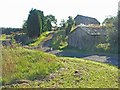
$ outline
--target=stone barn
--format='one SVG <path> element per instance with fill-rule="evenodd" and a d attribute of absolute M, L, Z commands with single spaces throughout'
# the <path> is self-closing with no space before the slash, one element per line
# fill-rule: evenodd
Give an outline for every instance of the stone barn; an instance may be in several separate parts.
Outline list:
<path fill-rule="evenodd" d="M 95 18 L 81 15 L 77 15 L 74 19 L 75 20 L 75 24 L 78 25 L 82 25 L 80 24 L 85 25 L 91 25 L 89 24 L 94 25 L 100 25 L 100 22 Z"/>
<path fill-rule="evenodd" d="M 80 49 L 87 48 L 89 48 L 99 43 L 103 43 L 106 42 L 106 38 L 105 40 L 106 36 L 106 30 L 104 28 L 100 27 L 94 27 L 80 26 L 76 26 L 76 28 L 71 32 L 70 33 L 68 36 L 68 45 L 74 47 L 76 47 Z"/>

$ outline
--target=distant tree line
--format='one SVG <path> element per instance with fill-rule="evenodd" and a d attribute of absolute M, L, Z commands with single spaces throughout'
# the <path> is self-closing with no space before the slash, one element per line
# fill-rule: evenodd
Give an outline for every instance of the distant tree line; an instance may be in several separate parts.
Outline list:
<path fill-rule="evenodd" d="M 55 18 L 55 16 L 51 15 L 44 16 L 44 15 L 43 11 L 35 9 L 31 9 L 30 13 L 29 11 L 28 19 L 24 22 L 23 27 L 23 31 L 26 32 L 29 37 L 34 38 L 38 37 L 39 36 L 44 32 L 47 31 L 51 31 L 52 29 L 52 23 L 55 23 L 56 25 L 57 21 Z"/>
<path fill-rule="evenodd" d="M 7 34 L 7 35 L 18 32 L 21 32 L 23 30 L 20 28 L 0 28 L 2 34 Z"/>

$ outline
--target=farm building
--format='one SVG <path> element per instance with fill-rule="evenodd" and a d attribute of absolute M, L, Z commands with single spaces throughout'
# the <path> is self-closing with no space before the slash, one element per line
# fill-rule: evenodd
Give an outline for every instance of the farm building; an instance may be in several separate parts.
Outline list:
<path fill-rule="evenodd" d="M 75 20 L 75 24 L 78 25 L 82 25 L 80 24 L 85 25 L 91 25 L 89 24 L 94 25 L 100 25 L 100 22 L 95 18 L 81 15 L 77 15 L 74 19 Z"/>
<path fill-rule="evenodd" d="M 104 28 L 100 27 L 92 27 L 88 26 L 90 27 L 84 26 L 77 26 L 68 36 L 68 45 L 71 46 L 79 48 L 79 49 L 88 48 L 92 47 L 92 46 L 97 44 L 98 43 L 102 43 L 106 42 L 105 39 L 106 41 L 105 37 L 106 39 L 106 30 Z"/>

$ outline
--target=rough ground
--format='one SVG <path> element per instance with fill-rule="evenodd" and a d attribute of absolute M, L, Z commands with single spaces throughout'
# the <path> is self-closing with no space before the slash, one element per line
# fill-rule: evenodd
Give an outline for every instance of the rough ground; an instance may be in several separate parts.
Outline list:
<path fill-rule="evenodd" d="M 37 79 L 33 81 L 25 80 L 21 80 L 14 84 L 6 86 L 4 87 L 17 87 L 21 88 L 25 87 L 29 88 L 33 87 L 31 88 L 118 88 L 118 79 L 117 68 L 112 66 L 108 66 L 107 64 L 95 63 L 90 61 L 82 60 L 84 59 L 73 58 L 61 57 L 60 59 L 63 66 L 54 72 L 53 72 L 45 77 L 45 78 L 41 80 L 42 79 Z"/>

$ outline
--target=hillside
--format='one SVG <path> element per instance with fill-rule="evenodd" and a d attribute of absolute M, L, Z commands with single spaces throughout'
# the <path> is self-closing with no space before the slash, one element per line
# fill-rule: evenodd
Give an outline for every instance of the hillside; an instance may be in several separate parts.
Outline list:
<path fill-rule="evenodd" d="M 30 88 L 39 88 L 37 87 L 50 88 L 93 88 L 97 87 L 102 88 L 117 88 L 118 86 L 118 73 L 117 75 L 118 70 L 117 67 L 107 64 L 100 63 L 86 60 L 82 59 L 83 58 L 77 59 L 78 58 L 59 57 L 59 58 L 54 55 L 49 54 L 36 50 L 31 50 L 25 49 L 20 47 L 12 48 L 7 47 L 2 49 L 3 67 L 3 77 L 1 82 L 3 83 L 3 87 L 6 88 L 10 87 L 17 88 L 23 87 L 25 88 L 29 87 Z"/>

